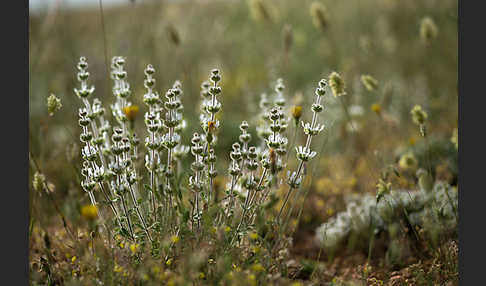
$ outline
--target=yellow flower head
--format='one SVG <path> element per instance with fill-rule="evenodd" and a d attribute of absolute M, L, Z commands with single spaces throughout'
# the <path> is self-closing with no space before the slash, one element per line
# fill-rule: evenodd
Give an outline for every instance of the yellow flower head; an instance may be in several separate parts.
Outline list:
<path fill-rule="evenodd" d="M 168 266 L 170 266 L 172 263 L 173 259 L 171 258 L 167 260 L 165 264 Z"/>
<path fill-rule="evenodd" d="M 138 251 L 138 250 L 140 246 L 140 245 L 135 243 L 130 245 L 130 249 L 133 255 L 134 254 Z"/>
<path fill-rule="evenodd" d="M 249 237 L 254 240 L 256 240 L 258 238 L 258 234 L 254 232 L 253 232 L 249 234 Z"/>
<path fill-rule="evenodd" d="M 332 216 L 334 213 L 334 209 L 330 207 L 330 208 L 327 209 L 326 212 L 328 216 Z"/>
<path fill-rule="evenodd" d="M 136 105 L 130 105 L 123 108 L 123 111 L 126 116 L 130 121 L 134 121 L 137 114 L 139 110 L 139 107 Z"/>
<path fill-rule="evenodd" d="M 86 205 L 81 208 L 81 216 L 88 220 L 93 220 L 97 218 L 98 216 L 98 210 L 97 206 L 93 205 Z"/>
<path fill-rule="evenodd" d="M 216 128 L 216 122 L 214 121 L 208 121 L 207 123 L 208 131 L 209 133 L 213 133 Z"/>
<path fill-rule="evenodd" d="M 377 103 L 375 103 L 371 105 L 371 110 L 377 114 L 380 115 L 381 113 L 381 105 Z"/>
<path fill-rule="evenodd" d="M 302 115 L 302 106 L 296 105 L 292 107 L 291 112 L 293 118 L 297 121 L 299 120 Z"/>
<path fill-rule="evenodd" d="M 179 242 L 180 238 L 176 235 L 172 235 L 174 236 L 171 236 L 171 239 L 172 243 L 177 244 L 175 243 Z"/>

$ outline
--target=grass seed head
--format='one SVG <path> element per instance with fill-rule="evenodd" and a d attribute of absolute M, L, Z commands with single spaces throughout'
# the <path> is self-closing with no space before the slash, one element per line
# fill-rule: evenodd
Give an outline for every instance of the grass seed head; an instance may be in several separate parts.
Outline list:
<path fill-rule="evenodd" d="M 438 33 L 438 28 L 436 24 L 432 18 L 427 16 L 423 18 L 422 19 L 420 25 L 420 36 L 423 42 L 427 44 L 428 44 L 437 37 Z"/>
<path fill-rule="evenodd" d="M 334 96 L 336 97 L 344 95 L 346 95 L 345 88 L 345 83 L 341 75 L 334 71 L 329 76 L 329 84 L 333 93 Z"/>
<path fill-rule="evenodd" d="M 361 76 L 361 81 L 362 83 L 368 91 L 373 91 L 377 89 L 378 87 L 378 82 L 375 78 L 370 75 L 366 74 Z"/>
<path fill-rule="evenodd" d="M 411 113 L 413 122 L 418 125 L 424 125 L 427 119 L 428 115 L 422 108 L 420 105 L 416 105 L 412 108 Z"/>
<path fill-rule="evenodd" d="M 323 30 L 328 26 L 329 22 L 327 11 L 326 7 L 321 3 L 317 1 L 313 1 L 311 5 L 310 10 L 312 21 L 315 27 L 319 29 Z"/>
<path fill-rule="evenodd" d="M 61 102 L 62 101 L 53 94 L 51 94 L 47 99 L 47 104 L 48 112 L 50 116 L 53 116 L 56 111 L 60 110 L 62 106 Z"/>

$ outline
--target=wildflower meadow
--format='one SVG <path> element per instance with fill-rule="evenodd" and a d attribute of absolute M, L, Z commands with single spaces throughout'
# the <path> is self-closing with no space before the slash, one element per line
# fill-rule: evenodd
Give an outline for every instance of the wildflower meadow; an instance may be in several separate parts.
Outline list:
<path fill-rule="evenodd" d="M 72 8 L 60 2 L 30 12 L 29 54 L 29 275 L 31 285 L 458 285 L 458 204 L 457 1 L 331 0 L 281 1 L 263 0 L 233 1 L 157 1 L 127 0 L 111 6 L 101 0 L 94 4 Z"/>

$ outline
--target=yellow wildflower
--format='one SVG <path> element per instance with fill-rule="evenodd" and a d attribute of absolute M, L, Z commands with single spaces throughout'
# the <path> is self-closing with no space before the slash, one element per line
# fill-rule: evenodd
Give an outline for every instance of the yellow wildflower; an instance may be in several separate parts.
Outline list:
<path fill-rule="evenodd" d="M 258 234 L 254 232 L 251 232 L 249 235 L 250 238 L 254 240 L 256 240 L 258 238 Z"/>
<path fill-rule="evenodd" d="M 171 236 L 171 239 L 172 243 L 177 244 L 175 243 L 179 242 L 180 238 L 176 235 L 172 235 L 174 236 Z"/>
<path fill-rule="evenodd" d="M 98 210 L 97 206 L 93 205 L 86 205 L 81 208 L 81 216 L 88 220 L 93 220 L 97 218 L 98 214 Z"/>
<path fill-rule="evenodd" d="M 216 128 L 216 122 L 214 121 L 208 121 L 207 123 L 208 131 L 209 133 L 213 133 L 213 132 Z"/>
<path fill-rule="evenodd" d="M 381 109 L 382 111 L 381 105 L 377 103 L 375 103 L 371 105 L 371 110 L 374 112 L 379 115 L 381 114 Z"/>
<path fill-rule="evenodd" d="M 328 216 L 332 216 L 334 213 L 334 209 L 332 208 L 328 208 L 326 211 L 326 212 Z"/>
<path fill-rule="evenodd" d="M 291 112 L 293 118 L 297 121 L 299 120 L 302 115 L 302 106 L 298 105 L 296 105 L 292 107 Z"/>
<path fill-rule="evenodd" d="M 242 268 L 233 263 L 232 266 L 236 273 L 237 272 L 241 272 L 242 269 L 240 269 Z"/>
<path fill-rule="evenodd" d="M 131 244 L 130 247 L 131 252 L 134 254 L 137 252 L 140 246 L 139 244 L 133 243 L 135 244 Z"/>
<path fill-rule="evenodd" d="M 136 105 L 130 105 L 123 108 L 123 111 L 126 116 L 130 121 L 134 121 L 137 114 L 139 110 L 139 107 Z"/>
<path fill-rule="evenodd" d="M 165 264 L 168 266 L 170 266 L 172 263 L 173 259 L 171 258 L 167 260 Z"/>

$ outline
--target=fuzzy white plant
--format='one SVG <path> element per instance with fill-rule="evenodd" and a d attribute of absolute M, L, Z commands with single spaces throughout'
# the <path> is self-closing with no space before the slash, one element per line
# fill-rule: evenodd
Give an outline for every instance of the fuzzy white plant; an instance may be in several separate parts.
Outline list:
<path fill-rule="evenodd" d="M 241 133 L 229 154 L 229 179 L 225 197 L 219 202 L 214 189 L 214 180 L 218 175 L 216 168 L 216 143 L 220 122 L 217 116 L 222 107 L 220 100 L 222 89 L 219 85 L 222 76 L 218 69 L 211 70 L 208 80 L 201 85 L 201 130 L 193 133 L 190 147 L 182 144 L 182 130 L 187 127 L 182 114 L 183 107 L 181 97 L 183 93 L 181 82 L 176 81 L 163 97 L 155 90 L 154 67 L 148 64 L 145 70 L 143 102 L 148 106 L 143 118 L 146 127 L 145 142 L 146 151 L 138 150 L 139 141 L 134 128 L 134 119 L 139 107 L 130 103 L 131 89 L 127 77 L 124 57 L 113 57 L 112 65 L 113 94 L 115 98 L 110 110 L 115 120 L 113 127 L 104 115 L 105 111 L 100 100 L 90 98 L 95 89 L 88 85 L 87 61 L 82 57 L 78 65 L 80 87 L 74 90 L 84 105 L 79 109 L 83 162 L 81 187 L 88 193 L 92 205 L 97 205 L 96 190 L 100 190 L 104 200 L 102 205 L 109 205 L 115 219 L 117 232 L 133 241 L 142 241 L 146 238 L 151 242 L 155 242 L 153 232 L 177 234 L 181 229 L 181 223 L 189 223 L 195 236 L 199 235 L 203 216 L 212 208 L 218 211 L 214 220 L 214 226 L 234 226 L 233 241 L 252 227 L 257 210 L 263 206 L 279 175 L 287 167 L 288 141 L 285 134 L 289 118 L 285 115 L 286 101 L 283 93 L 285 88 L 281 79 L 277 80 L 272 100 L 263 99 L 261 117 L 265 123 L 256 127 L 261 141 L 254 146 L 250 145 L 252 137 L 249 122 L 243 121 L 239 127 Z M 295 148 L 300 162 L 297 171 L 289 174 L 288 181 L 290 188 L 282 208 L 287 202 L 290 193 L 300 185 L 304 164 L 317 155 L 311 148 L 311 141 L 324 127 L 317 122 L 317 114 L 322 111 L 321 98 L 324 94 L 325 81 L 321 80 L 316 91 L 316 100 L 312 106 L 313 115 L 312 122 L 303 124 L 302 128 L 307 137 L 306 145 Z M 193 157 L 190 175 L 186 182 L 181 181 L 181 159 L 190 152 Z M 139 152 L 144 154 L 145 169 L 138 170 Z M 192 193 L 192 197 L 184 199 L 182 190 L 186 185 Z M 185 214 L 185 205 L 189 200 L 193 210 Z M 145 181 L 144 188 L 138 187 Z"/>
<path fill-rule="evenodd" d="M 370 226 L 377 232 L 382 230 L 386 231 L 397 222 L 397 214 L 402 214 L 402 207 L 407 211 L 409 220 L 412 226 L 428 227 L 427 222 L 433 221 L 432 224 L 445 226 L 440 231 L 454 228 L 458 222 L 456 217 L 456 213 L 458 200 L 458 193 L 450 186 L 443 182 L 439 181 L 435 183 L 433 190 L 429 192 L 422 190 L 415 191 L 399 190 L 393 190 L 386 194 L 377 202 L 374 196 L 367 194 L 362 196 L 346 197 L 347 203 L 346 211 L 340 212 L 316 229 L 316 238 L 320 244 L 326 249 L 335 249 L 342 245 L 345 240 L 351 233 L 365 235 L 365 232 L 369 230 Z"/>

